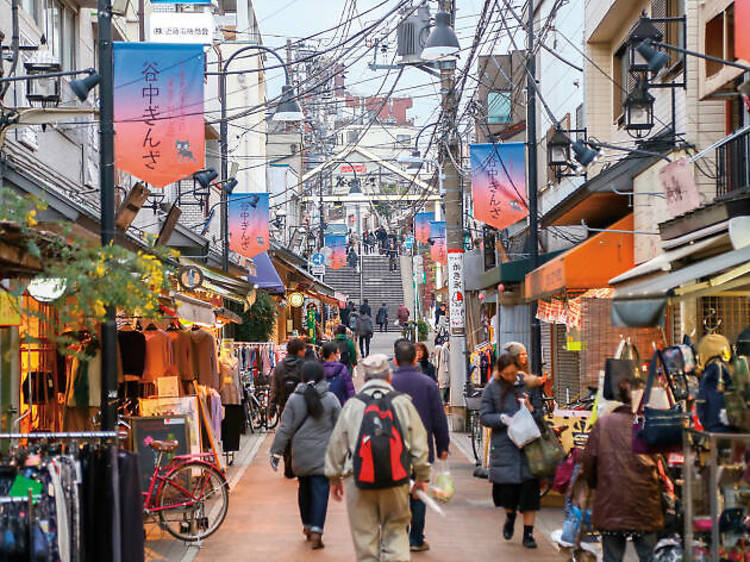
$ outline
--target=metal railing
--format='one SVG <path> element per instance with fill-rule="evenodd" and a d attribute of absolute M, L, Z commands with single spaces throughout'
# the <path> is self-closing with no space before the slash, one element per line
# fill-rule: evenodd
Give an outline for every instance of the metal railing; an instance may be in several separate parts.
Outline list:
<path fill-rule="evenodd" d="M 719 145 L 716 150 L 717 196 L 723 196 L 741 189 L 750 187 L 750 131 L 745 131 L 744 133 L 731 137 L 724 143 Z"/>

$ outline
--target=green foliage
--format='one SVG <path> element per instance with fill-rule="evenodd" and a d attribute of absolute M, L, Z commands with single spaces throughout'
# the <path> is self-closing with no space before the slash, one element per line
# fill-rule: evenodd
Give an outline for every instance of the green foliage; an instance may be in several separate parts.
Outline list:
<path fill-rule="evenodd" d="M 65 287 L 63 295 L 50 304 L 57 313 L 58 326 L 55 331 L 58 335 L 67 329 L 86 330 L 95 333 L 99 324 L 105 319 L 107 307 L 113 307 L 124 314 L 155 318 L 159 317 L 159 297 L 162 291 L 169 289 L 167 260 L 177 256 L 171 250 L 155 247 L 151 238 L 149 248 L 134 252 L 114 244 L 104 247 L 86 240 L 75 239 L 69 243 L 61 237 L 46 237 L 41 248 L 37 232 L 32 229 L 37 223 L 35 215 L 46 206 L 37 199 L 21 196 L 9 189 L 3 187 L 0 191 L 0 220 L 12 223 L 26 239 L 26 253 L 40 259 L 42 270 L 36 278 L 62 280 Z M 23 294 L 26 283 L 21 283 L 12 291 L 19 296 Z M 62 345 L 66 344 L 65 338 L 60 337 L 58 343 Z"/>
<path fill-rule="evenodd" d="M 430 327 L 428 323 L 421 319 L 417 322 L 418 338 L 419 341 L 426 341 L 429 335 Z"/>
<path fill-rule="evenodd" d="M 273 300 L 266 292 L 260 291 L 256 291 L 256 300 L 250 309 L 242 314 L 243 318 L 243 323 L 235 327 L 235 339 L 239 341 L 262 342 L 268 341 L 273 331 L 277 309 L 276 304 Z"/>

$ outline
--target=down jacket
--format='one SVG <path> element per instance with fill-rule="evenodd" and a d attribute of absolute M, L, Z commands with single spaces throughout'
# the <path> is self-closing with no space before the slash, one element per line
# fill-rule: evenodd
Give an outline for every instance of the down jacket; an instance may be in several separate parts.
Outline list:
<path fill-rule="evenodd" d="M 598 419 L 590 432 L 582 458 L 584 474 L 590 487 L 595 490 L 593 509 L 593 524 L 596 529 L 608 531 L 628 531 L 651 532 L 663 528 L 663 514 L 661 504 L 661 492 L 656 462 L 653 456 L 632 454 L 632 443 L 633 414 L 629 405 L 617 407 L 612 413 Z"/>
<path fill-rule="evenodd" d="M 520 408 L 519 400 L 526 392 L 534 410 L 533 416 L 537 419 L 543 409 L 538 389 L 531 389 L 518 383 L 510 387 L 504 397 L 502 395 L 505 384 L 494 378 L 484 388 L 480 412 L 480 420 L 481 424 L 492 429 L 490 444 L 490 459 L 489 480 L 494 483 L 507 484 L 517 484 L 534 479 L 529 467 L 524 453 L 510 439 L 507 433 L 507 427 L 500 419 L 502 414 L 513 416 Z"/>
<path fill-rule="evenodd" d="M 309 416 L 304 394 L 307 383 L 300 383 L 288 400 L 281 417 L 280 426 L 275 436 L 271 449 L 272 454 L 282 455 L 291 441 L 292 469 L 296 476 L 324 475 L 325 452 L 331 434 L 336 424 L 341 408 L 338 398 L 332 393 L 328 391 L 328 383 L 322 380 L 315 387 L 320 395 L 325 412 L 317 419 Z"/>

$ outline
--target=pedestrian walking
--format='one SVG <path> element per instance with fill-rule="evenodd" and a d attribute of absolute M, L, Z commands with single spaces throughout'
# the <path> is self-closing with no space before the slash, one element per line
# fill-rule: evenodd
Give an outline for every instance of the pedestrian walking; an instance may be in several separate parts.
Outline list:
<path fill-rule="evenodd" d="M 523 451 L 512 442 L 507 433 L 507 426 L 503 420 L 515 414 L 522 406 L 527 408 L 538 421 L 543 412 L 541 401 L 538 393 L 524 385 L 514 358 L 509 352 L 502 352 L 498 358 L 491 381 L 487 384 L 483 393 L 480 412 L 480 420 L 483 425 L 492 429 L 489 479 L 493 484 L 492 494 L 495 505 L 506 510 L 506 519 L 503 529 L 504 540 L 510 540 L 513 536 L 517 511 L 521 512 L 524 528 L 522 543 L 524 547 L 533 549 L 538 547 L 533 535 L 533 530 L 536 513 L 540 507 L 540 491 L 539 480 L 532 475 Z"/>
<path fill-rule="evenodd" d="M 546 381 L 546 377 L 541 377 L 530 373 L 530 368 L 528 360 L 528 353 L 526 348 L 521 342 L 509 342 L 502 346 L 502 350 L 507 352 L 513 357 L 516 364 L 523 379 L 523 384 L 531 388 L 541 387 Z"/>
<path fill-rule="evenodd" d="M 376 230 L 375 235 L 378 242 L 379 252 L 382 256 L 385 250 L 385 246 L 387 238 L 387 233 L 384 227 L 382 225 Z"/>
<path fill-rule="evenodd" d="M 358 355 L 357 357 L 356 346 L 352 340 L 347 337 L 347 329 L 345 325 L 338 325 L 335 329 L 334 343 L 336 343 L 339 353 L 339 361 L 345 365 L 349 370 L 350 374 L 354 372 L 354 367 L 357 363 Z"/>
<path fill-rule="evenodd" d="M 398 258 L 397 260 L 398 252 L 394 249 L 388 250 L 389 267 L 389 271 L 393 272 L 394 271 L 398 271 Z"/>
<path fill-rule="evenodd" d="M 356 336 L 356 330 L 357 320 L 359 316 L 359 314 L 356 309 L 353 309 L 350 314 L 349 317 L 349 323 L 348 327 L 355 336 Z"/>
<path fill-rule="evenodd" d="M 415 344 L 416 356 L 416 366 L 420 369 L 422 373 L 426 375 L 436 383 L 437 383 L 436 369 L 430 360 L 430 354 L 426 345 L 422 342 L 418 342 Z"/>
<path fill-rule="evenodd" d="M 338 342 L 333 341 L 325 343 L 322 348 L 323 366 L 326 381 L 328 382 L 330 391 L 336 395 L 342 405 L 355 394 L 355 391 L 350 370 L 345 364 L 341 362 L 341 353 Z"/>
<path fill-rule="evenodd" d="M 304 361 L 315 361 L 319 360 L 315 347 L 311 340 L 309 336 L 302 336 L 301 340 L 302 339 L 305 345 Z"/>
<path fill-rule="evenodd" d="M 430 470 L 426 432 L 416 408 L 408 396 L 395 392 L 389 381 L 391 376 L 387 355 L 375 354 L 360 361 L 366 382 L 359 394 L 345 404 L 334 429 L 326 453 L 325 473 L 331 481 L 331 491 L 334 501 L 342 501 L 346 495 L 347 510 L 357 561 L 408 561 L 410 557 L 407 527 L 410 521 L 409 484 L 411 472 L 415 481 L 412 491 L 427 489 Z"/>
<path fill-rule="evenodd" d="M 360 307 L 359 312 L 361 314 L 365 313 L 371 317 L 372 313 L 371 308 L 369 304 L 369 301 L 366 297 L 363 301 L 363 303 Z"/>
<path fill-rule="evenodd" d="M 353 303 L 349 302 L 343 307 L 339 309 L 339 313 L 341 324 L 348 327 L 349 321 L 349 316 L 353 307 Z"/>
<path fill-rule="evenodd" d="M 323 548 L 322 536 L 325 522 L 330 488 L 328 479 L 325 475 L 325 451 L 341 410 L 339 401 L 329 388 L 324 376 L 324 370 L 319 362 L 307 361 L 301 367 L 302 381 L 289 398 L 281 418 L 280 425 L 271 447 L 271 464 L 274 470 L 278 470 L 278 463 L 284 451 L 291 449 L 292 470 L 299 480 L 298 497 L 298 504 L 303 527 L 303 533 L 313 549 Z"/>
<path fill-rule="evenodd" d="M 398 308 L 397 312 L 397 316 L 399 323 L 399 325 L 403 327 L 409 320 L 410 312 L 403 302 Z"/>
<path fill-rule="evenodd" d="M 435 312 L 435 326 L 437 327 L 440 323 L 440 321 L 441 317 L 446 316 L 447 312 L 445 303 L 439 303 L 439 304 Z"/>
<path fill-rule="evenodd" d="M 367 311 L 363 311 L 362 306 L 356 320 L 356 335 L 359 341 L 359 346 L 362 357 L 366 357 L 369 355 L 370 347 L 370 342 L 374 332 L 373 322 L 371 317 Z"/>
<path fill-rule="evenodd" d="M 597 419 L 588 437 L 582 458 L 583 474 L 594 493 L 592 521 L 594 527 L 602 534 L 603 562 L 620 562 L 624 559 L 627 537 L 632 538 L 638 556 L 641 562 L 651 561 L 658 531 L 662 529 L 664 522 L 661 500 L 662 495 L 656 458 L 651 455 L 641 455 L 632 453 L 632 432 L 634 415 L 631 406 L 631 381 L 623 379 L 617 389 L 617 400 L 623 403 L 608 414 Z"/>
<path fill-rule="evenodd" d="M 387 332 L 388 316 L 388 312 L 386 303 L 382 303 L 382 306 L 378 310 L 376 316 L 376 322 L 379 326 L 381 332 Z"/>
<path fill-rule="evenodd" d="M 404 339 L 397 344 L 395 352 L 396 369 L 393 375 L 392 382 L 394 389 L 410 396 L 424 426 L 427 434 L 430 463 L 434 462 L 435 456 L 443 461 L 447 459 L 450 441 L 448 423 L 439 390 L 434 380 L 419 371 L 417 367 L 417 353 L 414 344 Z M 419 499 L 412 497 L 409 502 L 412 513 L 409 538 L 410 550 L 415 552 L 429 550 L 430 547 L 424 536 L 426 512 L 426 505 Z"/>
<path fill-rule="evenodd" d="M 295 390 L 301 381 L 301 370 L 306 350 L 306 346 L 303 340 L 299 338 L 291 338 L 287 344 L 287 356 L 277 364 L 272 375 L 269 396 L 269 411 L 282 413 L 289 397 Z M 291 466 L 291 455 L 288 449 L 284 454 L 284 475 L 288 478 L 294 478 Z"/>

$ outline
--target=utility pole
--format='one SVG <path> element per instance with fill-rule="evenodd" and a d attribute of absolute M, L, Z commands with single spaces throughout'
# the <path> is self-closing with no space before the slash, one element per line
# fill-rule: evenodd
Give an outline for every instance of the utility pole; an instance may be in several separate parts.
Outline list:
<path fill-rule="evenodd" d="M 439 62 L 444 128 L 448 137 L 447 142 L 448 146 L 441 150 L 441 162 L 444 176 L 446 239 L 448 258 L 446 277 L 449 289 L 450 337 L 450 404 L 454 429 L 464 428 L 464 393 L 466 381 L 466 358 L 465 313 L 463 271 L 463 198 L 462 179 L 456 166 L 460 161 L 460 155 L 456 125 L 455 73 L 456 65 L 455 59 Z M 449 13 L 453 22 L 455 17 L 454 2 L 450 0 L 443 0 L 443 10 Z"/>
<path fill-rule="evenodd" d="M 112 23 L 112 13 L 111 0 L 98 0 L 98 45 L 99 71 L 101 78 L 100 87 L 100 194 L 101 216 L 101 244 L 105 248 L 115 242 L 114 162 L 113 61 Z M 117 398 L 116 312 L 113 306 L 107 306 L 106 317 L 101 325 L 102 375 L 100 399 L 101 421 L 101 429 L 107 431 L 113 430 L 115 426 L 115 414 L 113 403 Z"/>
<path fill-rule="evenodd" d="M 537 192 L 538 188 L 537 167 L 536 105 L 536 89 L 534 43 L 534 0 L 529 0 L 528 16 L 527 75 L 527 118 L 528 178 L 529 237 L 531 265 L 532 271 L 539 266 L 538 219 L 538 202 Z M 541 375 L 541 330 L 540 321 L 536 318 L 537 312 L 537 301 L 532 301 L 529 305 L 530 324 L 531 330 L 530 362 L 531 372 Z"/>

